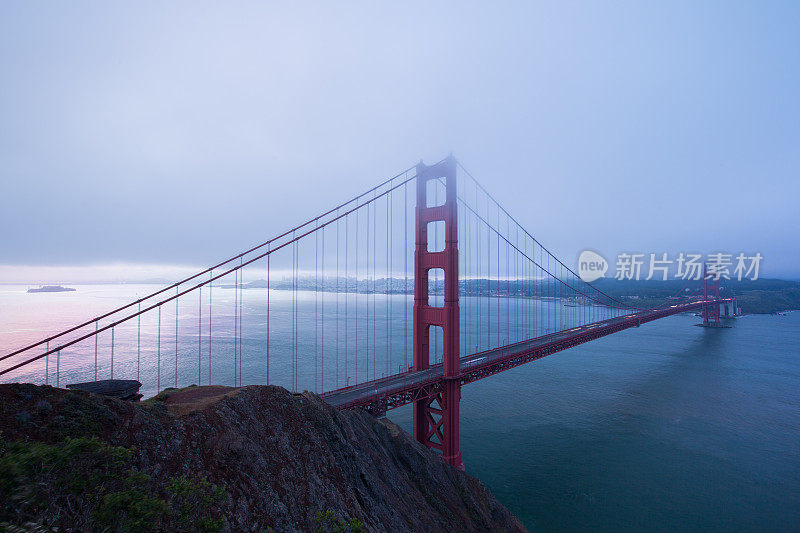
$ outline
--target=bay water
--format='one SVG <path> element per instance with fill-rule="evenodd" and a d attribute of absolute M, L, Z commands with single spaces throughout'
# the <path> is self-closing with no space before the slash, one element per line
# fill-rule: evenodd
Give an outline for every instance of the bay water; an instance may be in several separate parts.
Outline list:
<path fill-rule="evenodd" d="M 800 531 L 800 312 L 783 316 L 749 315 L 729 321 L 730 329 L 695 328 L 698 317 L 680 314 L 579 346 L 463 387 L 461 406 L 461 449 L 467 472 L 481 480 L 531 531 L 640 530 Z M 300 390 L 325 390 L 403 370 L 410 364 L 410 298 L 400 294 L 371 300 L 367 295 L 348 295 L 348 325 L 342 328 L 344 295 L 326 294 L 322 303 L 314 293 L 300 293 L 294 327 L 291 292 L 271 290 L 269 382 Z M 234 384 L 233 289 L 213 289 L 211 358 L 209 347 L 207 302 L 199 296 L 163 306 L 160 328 L 155 313 L 114 330 L 114 378 L 146 377 L 142 391 L 148 396 L 165 387 L 209 382 Z M 161 287 L 122 285 L 78 285 L 75 292 L 27 294 L 24 286 L 0 285 L 0 355 Z M 96 367 L 93 338 L 5 376 L 0 381 L 78 382 L 111 377 L 111 336 L 105 333 L 98 339 Z M 266 291 L 244 291 L 240 373 L 243 384 L 266 383 Z M 476 305 L 465 301 L 461 306 L 472 326 L 461 343 L 475 347 L 506 338 L 501 326 L 474 322 Z M 411 411 L 408 406 L 388 412 L 388 416 L 410 432 Z"/>

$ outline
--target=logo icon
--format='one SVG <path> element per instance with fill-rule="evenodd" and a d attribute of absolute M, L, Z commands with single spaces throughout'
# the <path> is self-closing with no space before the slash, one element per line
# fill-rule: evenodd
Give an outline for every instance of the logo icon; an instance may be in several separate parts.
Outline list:
<path fill-rule="evenodd" d="M 578 274 L 583 281 L 588 283 L 596 280 L 604 276 L 608 269 L 608 263 L 604 257 L 593 251 L 589 250 L 583 250 L 578 257 Z"/>

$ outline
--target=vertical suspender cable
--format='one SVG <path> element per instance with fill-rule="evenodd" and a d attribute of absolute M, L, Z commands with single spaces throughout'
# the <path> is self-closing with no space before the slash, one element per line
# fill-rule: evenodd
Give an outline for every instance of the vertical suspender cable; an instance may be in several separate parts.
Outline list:
<path fill-rule="evenodd" d="M 348 342 L 348 330 L 349 326 L 348 315 L 349 291 L 349 215 L 345 215 L 345 282 L 344 297 L 345 301 L 344 332 L 344 358 L 345 386 L 349 386 L 348 364 L 348 351 L 349 347 Z"/>
<path fill-rule="evenodd" d="M 267 290 L 266 297 L 267 301 L 266 332 L 266 384 L 269 385 L 270 379 L 270 263 L 271 253 L 267 257 Z"/>
<path fill-rule="evenodd" d="M 233 331 L 234 335 L 233 340 L 233 369 L 234 373 L 233 378 L 233 386 L 237 387 L 237 356 L 238 334 L 238 304 L 239 272 L 238 268 L 235 272 L 234 297 L 234 320 Z"/>
<path fill-rule="evenodd" d="M 241 339 L 240 334 L 241 330 L 240 326 L 241 322 L 241 306 L 240 302 L 241 296 L 241 285 L 242 269 L 240 268 L 236 270 L 237 276 L 234 289 L 235 293 L 234 306 L 234 313 L 237 318 L 234 325 L 234 350 L 235 354 L 234 361 L 234 382 L 240 384 L 240 379 L 241 377 L 239 371 L 241 367 L 240 354 Z"/>
<path fill-rule="evenodd" d="M 376 265 L 377 251 L 377 192 L 373 194 L 372 208 L 373 210 L 373 232 L 372 236 L 373 240 L 372 287 L 372 305 L 373 309 L 372 316 L 373 320 L 372 324 L 373 346 L 373 380 L 377 375 L 377 325 L 377 309 L 376 305 L 377 297 L 377 287 L 376 283 L 377 273 Z"/>
<path fill-rule="evenodd" d="M 138 305 L 138 309 L 139 313 L 137 316 L 137 381 L 140 381 L 140 369 L 141 359 L 140 355 L 141 349 L 141 300 Z M 198 333 L 199 338 L 200 333 Z"/>
<path fill-rule="evenodd" d="M 300 386 L 299 381 L 300 377 L 299 368 L 299 331 L 300 327 L 299 318 L 299 308 L 300 304 L 299 299 L 299 282 L 300 262 L 299 245 L 299 241 L 295 241 L 296 262 L 295 287 L 295 344 L 295 390 L 296 392 L 300 390 Z"/>
<path fill-rule="evenodd" d="M 460 339 L 459 343 L 460 349 L 459 357 L 463 356 L 463 350 L 467 345 L 466 340 L 466 328 L 464 323 L 467 316 L 466 283 L 466 277 L 463 291 L 459 280 L 457 280 L 457 288 L 459 295 L 460 306 L 463 303 L 465 313 L 460 314 L 459 319 L 459 335 Z M 462 222 L 458 227 L 459 261 L 458 263 L 460 271 L 465 273 L 468 269 L 466 258 L 466 238 L 465 233 L 466 227 L 464 223 L 464 213 L 462 209 L 456 219 Z"/>
<path fill-rule="evenodd" d="M 408 370 L 408 284 L 408 196 L 407 191 L 408 185 L 406 182 L 404 185 L 404 246 L 404 273 L 405 277 L 404 282 L 404 361 L 404 369 Z"/>
<path fill-rule="evenodd" d="M 198 360 L 198 381 L 197 386 L 201 385 L 202 377 L 201 379 L 202 369 L 202 285 L 198 291 Z M 138 374 L 138 365 L 137 367 L 137 376 Z"/>
<path fill-rule="evenodd" d="M 519 330 L 520 326 L 519 307 L 519 261 L 520 257 L 518 252 L 519 248 L 519 235 L 518 226 L 515 225 L 515 246 L 516 250 L 513 254 L 514 258 L 514 276 L 515 280 L 514 287 L 515 326 L 515 330 L 514 341 L 516 342 L 520 340 Z M 523 310 L 523 321 L 524 319 L 524 308 Z"/>
<path fill-rule="evenodd" d="M 482 344 L 482 325 L 481 320 L 482 310 L 481 287 L 481 241 L 480 228 L 478 222 L 477 212 L 474 216 L 476 247 L 475 261 L 476 265 L 475 272 L 476 277 L 475 296 L 477 309 L 476 320 L 476 332 L 477 336 L 476 343 L 476 352 L 480 352 L 480 348 Z M 476 209 L 479 209 L 478 204 L 478 190 L 475 184 L 475 201 Z"/>
<path fill-rule="evenodd" d="M 386 247 L 387 245 L 386 252 L 386 368 L 385 375 L 388 376 L 390 371 L 390 319 L 389 315 L 390 297 L 389 293 L 390 281 L 390 247 L 389 243 L 390 237 L 390 195 L 386 194 L 386 199 Z"/>
<path fill-rule="evenodd" d="M 243 345 L 243 312 L 244 308 L 243 304 L 244 290 L 244 279 L 243 258 L 240 257 L 240 271 L 239 306 L 239 381 L 239 385 L 243 386 L 242 377 Z"/>
<path fill-rule="evenodd" d="M 336 328 L 335 341 L 336 339 L 335 362 L 335 387 L 339 389 L 339 331 L 340 327 L 339 318 L 339 303 L 340 281 L 339 261 L 340 249 L 340 220 L 338 216 L 339 211 L 337 208 L 336 235 L 336 294 L 335 298 L 336 310 L 336 315 L 335 320 Z"/>
<path fill-rule="evenodd" d="M 390 209 L 389 216 L 390 222 L 387 230 L 389 234 L 388 236 L 389 258 L 389 266 L 388 270 L 390 274 L 387 278 L 388 289 L 390 293 L 387 297 L 388 305 L 387 317 L 391 317 L 392 305 L 391 290 L 392 292 L 393 280 L 392 276 L 393 274 L 393 251 L 392 247 L 393 235 L 393 212 L 394 208 L 393 193 L 393 179 L 390 183 L 389 200 Z M 391 359 L 392 343 L 394 336 L 394 329 L 389 329 L 389 320 L 387 320 L 387 328 L 390 333 L 390 337 L 388 341 L 389 345 L 389 359 Z M 391 370 L 391 360 L 387 364 L 387 377 Z"/>
<path fill-rule="evenodd" d="M 366 365 L 365 376 L 365 381 L 369 380 L 370 344 L 370 294 L 371 290 L 370 261 L 371 216 L 370 206 L 366 205 L 366 219 L 367 217 L 366 228 L 365 242 L 366 248 L 365 271 L 365 291 L 366 295 L 365 304 L 365 315 L 366 319 L 365 332 L 366 343 L 365 358 Z M 372 254 L 377 253 L 373 249 Z M 372 223 L 376 224 L 377 220 Z M 373 352 L 375 348 L 373 345 Z"/>
<path fill-rule="evenodd" d="M 160 366 L 161 358 L 161 307 L 159 304 L 158 309 L 157 349 L 157 362 L 158 366 L 157 377 L 157 394 L 161 392 L 160 381 L 161 383 L 161 364 Z M 113 375 L 113 364 L 112 366 L 112 377 Z"/>
<path fill-rule="evenodd" d="M 179 309 L 178 305 L 179 299 L 177 296 L 175 300 L 176 305 L 175 328 L 175 376 L 174 385 L 176 389 L 178 386 L 178 331 Z M 179 291 L 178 286 L 176 288 L 176 295 Z"/>
<path fill-rule="evenodd" d="M 209 272 L 210 275 L 209 286 L 209 350 L 208 377 L 208 384 L 211 385 L 212 383 L 212 315 L 212 292 L 213 276 L 213 272 Z"/>
<path fill-rule="evenodd" d="M 472 240 L 474 237 L 471 221 L 471 213 L 465 209 L 464 212 L 464 219 L 467 251 L 466 257 L 468 272 L 465 281 L 465 293 L 468 298 L 468 313 L 465 320 L 465 337 L 466 341 L 464 351 L 465 355 L 471 353 L 471 348 L 474 335 L 470 334 L 473 314 L 475 314 L 475 301 L 474 297 L 475 285 L 475 271 L 473 262 L 474 252 L 474 248 Z M 464 183 L 464 190 L 466 190 L 466 180 Z"/>
<path fill-rule="evenodd" d="M 529 332 L 530 330 L 530 312 L 528 292 L 529 286 L 529 268 L 530 264 L 528 258 L 527 239 L 523 233 L 523 256 L 519 258 L 521 270 L 520 274 L 522 278 L 522 285 L 521 289 L 522 295 L 522 314 L 523 314 L 521 323 L 522 327 L 522 332 L 521 337 L 524 341 L 530 338 Z"/>
<path fill-rule="evenodd" d="M 114 378 L 114 339 L 115 331 L 113 327 L 111 329 L 111 363 L 110 376 L 113 381 Z"/>
<path fill-rule="evenodd" d="M 498 229 L 497 234 L 497 276 L 498 280 L 497 289 L 498 297 L 500 293 L 500 283 L 499 285 L 500 277 L 500 235 L 499 231 L 500 225 L 500 211 L 499 206 L 496 207 L 497 213 L 497 225 Z M 496 298 L 497 312 L 497 346 L 501 346 L 500 339 L 500 329 L 501 325 L 500 320 L 500 297 Z"/>
<path fill-rule="evenodd" d="M 318 307 L 319 291 L 318 266 L 318 247 L 319 235 L 317 230 L 314 234 L 315 240 L 315 318 L 315 325 L 314 329 L 315 337 L 315 350 L 314 373 L 314 390 L 318 392 L 318 371 L 319 329 Z M 315 222 L 315 228 L 319 225 Z"/>
<path fill-rule="evenodd" d="M 324 393 L 325 389 L 324 374 L 324 357 L 325 335 L 324 324 L 325 326 L 325 244 L 325 235 L 326 227 L 323 225 L 321 239 L 322 243 L 321 256 L 322 254 L 321 263 L 322 291 L 321 296 L 321 328 L 320 332 L 321 340 L 321 354 L 320 377 L 320 393 Z"/>
<path fill-rule="evenodd" d="M 456 219 L 459 221 L 458 228 L 458 255 L 459 277 L 457 280 L 457 288 L 459 296 L 459 305 L 462 311 L 459 316 L 459 358 L 466 354 L 465 348 L 468 346 L 466 334 L 469 308 L 467 298 L 468 294 L 467 289 L 468 272 L 469 266 L 467 260 L 467 255 L 466 210 L 457 205 L 458 214 Z M 459 184 L 458 190 L 463 190 L 463 184 Z M 461 283 L 462 278 L 465 281 Z"/>
<path fill-rule="evenodd" d="M 487 294 L 486 298 L 487 304 L 487 311 L 486 315 L 487 321 L 487 349 L 491 346 L 491 328 L 492 324 L 491 317 L 491 269 L 491 236 L 487 227 L 486 231 L 487 241 Z M 486 220 L 488 221 L 490 212 L 489 207 L 489 200 L 487 195 L 486 204 Z"/>
<path fill-rule="evenodd" d="M 534 286 L 534 282 L 533 278 L 534 274 L 534 266 L 530 261 L 526 261 L 525 266 L 525 281 L 526 287 L 525 289 L 527 312 L 526 332 L 525 337 L 530 338 L 535 337 L 535 307 L 532 299 Z M 526 248 L 526 255 L 528 255 L 527 243 L 529 242 L 527 235 L 523 235 Z M 534 257 L 535 249 L 534 250 L 529 257 Z"/>
<path fill-rule="evenodd" d="M 94 371 L 94 380 L 97 381 L 98 379 L 98 332 L 97 334 L 98 328 L 98 322 L 99 321 L 95 320 L 95 333 L 94 337 L 95 343 Z"/>
<path fill-rule="evenodd" d="M 510 329 L 510 269 L 510 248 L 508 240 L 504 240 L 506 252 L 506 327 L 506 337 L 505 344 L 511 344 Z M 509 218 L 507 217 L 507 229 L 506 227 L 507 234 L 506 238 L 510 240 Z M 498 233 L 500 228 L 498 223 Z"/>
<path fill-rule="evenodd" d="M 297 351 L 297 322 L 296 318 L 297 298 L 297 243 L 294 239 L 295 235 L 293 231 L 293 240 L 291 252 L 292 254 L 292 388 L 293 392 L 297 392 L 297 371 L 296 367 Z"/>
<path fill-rule="evenodd" d="M 358 329 L 358 317 L 359 311 L 358 307 L 359 303 L 359 226 L 359 208 L 355 212 L 355 289 L 354 293 L 355 305 L 354 336 L 354 343 L 355 347 L 354 354 L 355 359 L 354 368 L 354 384 L 358 384 L 358 348 L 359 344 Z"/>
<path fill-rule="evenodd" d="M 141 381 L 139 375 L 142 365 L 142 303 L 140 300 L 139 305 L 139 314 L 136 315 L 136 381 Z"/>

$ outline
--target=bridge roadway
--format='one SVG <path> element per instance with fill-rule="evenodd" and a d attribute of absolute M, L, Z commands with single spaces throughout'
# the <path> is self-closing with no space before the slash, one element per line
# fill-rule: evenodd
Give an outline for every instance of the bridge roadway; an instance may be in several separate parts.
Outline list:
<path fill-rule="evenodd" d="M 725 299 L 679 304 L 660 309 L 640 311 L 614 318 L 584 325 L 474 354 L 461 358 L 459 375 L 455 378 L 465 384 L 589 341 L 661 318 L 699 309 L 709 304 L 722 303 Z M 381 414 L 387 410 L 439 393 L 444 380 L 442 366 L 440 362 L 423 371 L 410 371 L 324 393 L 323 398 L 330 404 L 339 409 L 362 407 L 376 415 Z"/>

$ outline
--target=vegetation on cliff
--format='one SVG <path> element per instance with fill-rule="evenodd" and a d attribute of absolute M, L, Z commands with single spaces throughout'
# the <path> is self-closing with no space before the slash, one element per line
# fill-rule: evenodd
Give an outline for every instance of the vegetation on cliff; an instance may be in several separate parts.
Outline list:
<path fill-rule="evenodd" d="M 8 530 L 165 531 L 475 531 L 482 530 L 525 531 L 522 525 L 475 479 L 450 467 L 388 420 L 378 420 L 362 412 L 338 412 L 313 394 L 294 395 L 279 387 L 196 387 L 163 393 L 152 401 L 136 404 L 81 392 L 22 384 L 0 385 L 0 523 Z"/>

